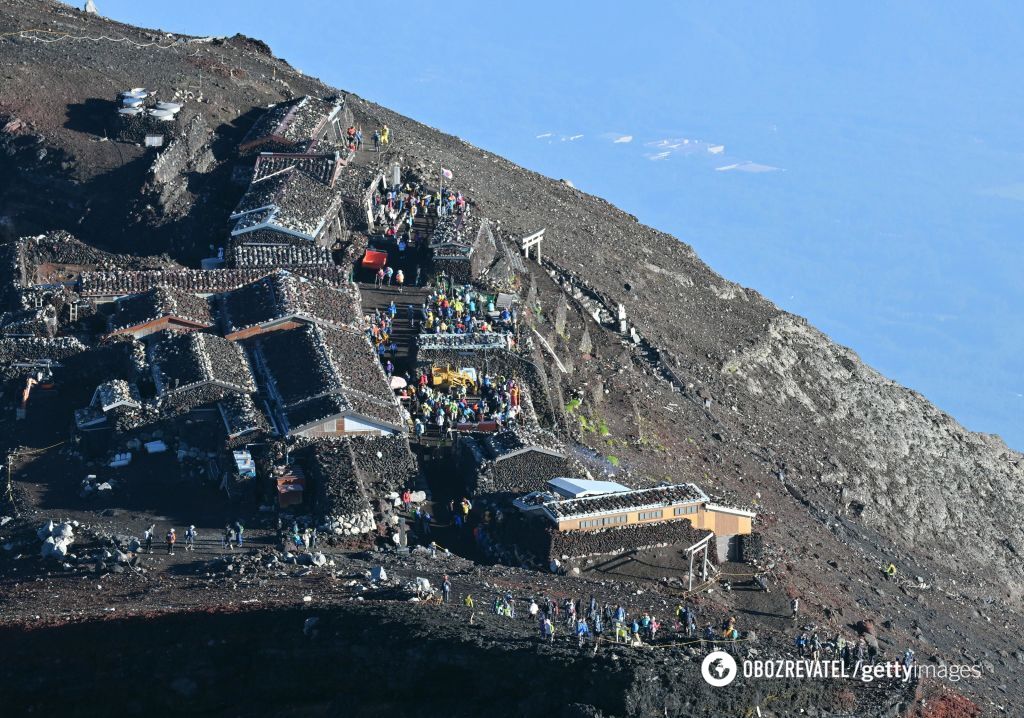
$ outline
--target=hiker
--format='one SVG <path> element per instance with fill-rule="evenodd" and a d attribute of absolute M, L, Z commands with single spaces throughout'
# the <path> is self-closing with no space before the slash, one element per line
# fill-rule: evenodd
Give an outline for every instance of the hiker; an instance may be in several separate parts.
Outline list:
<path fill-rule="evenodd" d="M 797 621 L 799 613 L 799 598 L 795 597 L 790 601 L 791 613 L 791 617 L 793 621 Z"/>
<path fill-rule="evenodd" d="M 808 643 L 808 638 L 806 633 L 802 633 L 797 636 L 795 640 L 795 644 L 797 652 L 800 657 L 804 657 L 805 655 Z"/>
<path fill-rule="evenodd" d="M 363 133 L 361 127 L 356 129 L 355 137 L 355 141 L 357 150 L 361 150 L 363 142 Z"/>
<path fill-rule="evenodd" d="M 446 604 L 450 603 L 451 589 L 452 587 L 448 576 L 444 574 L 443 578 L 442 589 L 442 594 L 443 602 Z"/>
<path fill-rule="evenodd" d="M 575 602 L 570 598 L 566 598 L 563 604 L 563 608 L 565 609 L 565 623 L 570 629 L 574 623 L 575 625 Z"/>
<path fill-rule="evenodd" d="M 702 638 L 702 647 L 715 647 L 715 638 L 716 638 L 714 630 L 710 623 L 705 626 Z"/>
<path fill-rule="evenodd" d="M 387 286 L 391 286 L 392 279 L 394 275 L 394 267 L 388 266 L 385 271 L 386 279 Z M 392 318 L 394 315 L 392 312 Z"/>
<path fill-rule="evenodd" d="M 155 528 L 155 523 L 148 528 L 144 532 L 144 545 L 146 553 L 152 553 L 152 547 L 153 539 Z"/>
<path fill-rule="evenodd" d="M 380 142 L 383 146 L 389 144 L 390 138 L 390 130 L 387 124 L 384 124 L 380 131 Z"/>
<path fill-rule="evenodd" d="M 840 659 L 844 664 L 849 663 L 849 651 L 847 642 L 845 636 L 841 633 L 837 633 L 835 643 L 836 651 Z"/>
<path fill-rule="evenodd" d="M 318 535 L 316 526 L 314 526 L 310 529 L 309 538 L 309 548 L 315 550 L 317 542 Z"/>
<path fill-rule="evenodd" d="M 243 536 L 244 528 L 242 523 L 239 519 L 235 523 L 236 537 L 237 545 L 240 549 L 243 544 Z"/>
<path fill-rule="evenodd" d="M 422 437 L 425 431 L 425 427 L 422 421 L 418 417 L 415 421 L 415 432 L 418 443 L 422 443 Z"/>
<path fill-rule="evenodd" d="M 769 593 L 769 588 L 767 578 L 764 574 L 758 574 L 756 577 L 756 581 L 761 590 L 766 593 Z"/>
<path fill-rule="evenodd" d="M 474 606 L 474 601 L 471 595 L 467 594 L 466 598 L 464 600 L 464 604 L 466 607 L 473 608 Z"/>
<path fill-rule="evenodd" d="M 889 580 L 895 580 L 897 573 L 897 569 L 893 562 L 889 562 L 884 569 L 884 573 L 888 581 Z"/>
<path fill-rule="evenodd" d="M 585 619 L 581 617 L 577 623 L 576 630 L 579 647 L 582 647 L 589 633 L 589 628 Z"/>
<path fill-rule="evenodd" d="M 375 130 L 372 136 L 373 143 L 373 147 L 374 151 L 378 153 L 380 152 L 381 136 L 379 130 Z"/>
<path fill-rule="evenodd" d="M 166 534 L 167 552 L 168 555 L 174 555 L 173 550 L 174 545 L 176 541 L 175 529 L 172 526 Z"/>
<path fill-rule="evenodd" d="M 185 533 L 185 551 L 194 551 L 194 546 L 197 535 L 195 525 L 190 525 Z"/>
<path fill-rule="evenodd" d="M 912 665 L 914 661 L 914 651 L 909 648 L 904 652 L 903 662 L 903 666 L 906 672 L 909 674 Z"/>
<path fill-rule="evenodd" d="M 223 548 L 231 550 L 234 536 L 233 535 L 233 530 L 229 523 L 225 527 L 223 537 Z"/>
<path fill-rule="evenodd" d="M 404 506 L 404 509 L 407 513 L 410 509 L 411 503 L 411 493 L 408 488 L 402 491 L 401 500 Z"/>
<path fill-rule="evenodd" d="M 391 360 L 387 360 L 385 367 L 386 376 L 390 379 L 394 372 L 394 366 Z"/>
<path fill-rule="evenodd" d="M 431 525 L 432 517 L 429 512 L 424 511 L 420 516 L 422 528 L 422 532 L 424 536 L 429 536 L 431 533 Z"/>
<path fill-rule="evenodd" d="M 377 272 L 375 276 L 375 286 L 378 288 L 382 287 L 386 274 L 384 269 L 382 266 Z"/>
<path fill-rule="evenodd" d="M 399 293 L 402 293 L 404 286 L 404 279 L 405 279 L 403 270 L 399 269 L 395 276 L 395 281 L 398 288 Z"/>

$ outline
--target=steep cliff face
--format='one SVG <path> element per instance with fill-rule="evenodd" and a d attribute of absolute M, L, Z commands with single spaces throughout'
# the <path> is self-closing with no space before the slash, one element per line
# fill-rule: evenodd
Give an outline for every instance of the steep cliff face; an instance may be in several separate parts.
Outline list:
<path fill-rule="evenodd" d="M 1004 585 L 1012 598 L 1020 599 L 1024 572 L 1020 555 L 1024 538 L 1019 521 L 1024 505 L 1019 489 L 1024 477 L 1024 457 L 1008 449 L 998 437 L 969 432 L 917 393 L 892 382 L 861 362 L 855 353 L 834 343 L 798 317 L 783 314 L 772 320 L 764 338 L 723 365 L 722 376 L 735 378 L 748 397 L 774 407 L 779 416 L 793 417 L 825 443 L 834 459 L 816 475 L 800 482 L 800 489 L 817 497 L 836 514 L 860 521 L 894 540 L 905 552 L 971 564 L 979 579 Z"/>

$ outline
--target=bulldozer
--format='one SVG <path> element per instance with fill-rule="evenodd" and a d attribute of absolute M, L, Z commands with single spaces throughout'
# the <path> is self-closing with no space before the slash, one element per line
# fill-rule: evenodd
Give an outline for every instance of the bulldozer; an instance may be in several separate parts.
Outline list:
<path fill-rule="evenodd" d="M 478 380 L 476 368 L 466 367 L 454 369 L 449 365 L 444 368 L 438 367 L 431 367 L 432 387 L 445 389 L 465 387 L 467 392 L 475 394 L 478 390 Z"/>

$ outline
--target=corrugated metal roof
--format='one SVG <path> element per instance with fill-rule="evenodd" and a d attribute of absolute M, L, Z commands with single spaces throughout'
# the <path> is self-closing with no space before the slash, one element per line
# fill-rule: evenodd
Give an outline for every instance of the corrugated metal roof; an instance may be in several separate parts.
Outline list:
<path fill-rule="evenodd" d="M 580 498 L 586 496 L 595 496 L 605 494 L 631 491 L 628 487 L 613 481 L 606 481 L 557 477 L 546 482 L 559 494 L 568 498 Z"/>

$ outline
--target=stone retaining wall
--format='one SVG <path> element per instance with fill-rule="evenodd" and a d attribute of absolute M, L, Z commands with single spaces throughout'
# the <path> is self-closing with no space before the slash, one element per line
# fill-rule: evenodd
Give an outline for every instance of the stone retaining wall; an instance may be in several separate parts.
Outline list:
<path fill-rule="evenodd" d="M 683 520 L 628 526 L 597 531 L 559 531 L 541 518 L 510 522 L 508 534 L 503 539 L 513 542 L 522 550 L 533 555 L 540 563 L 548 564 L 552 559 L 565 560 L 575 560 L 596 556 L 613 556 L 636 550 L 668 545 L 685 548 L 702 539 L 708 532 L 693 528 L 689 520 Z M 716 562 L 713 550 L 709 550 L 709 561 Z"/>

